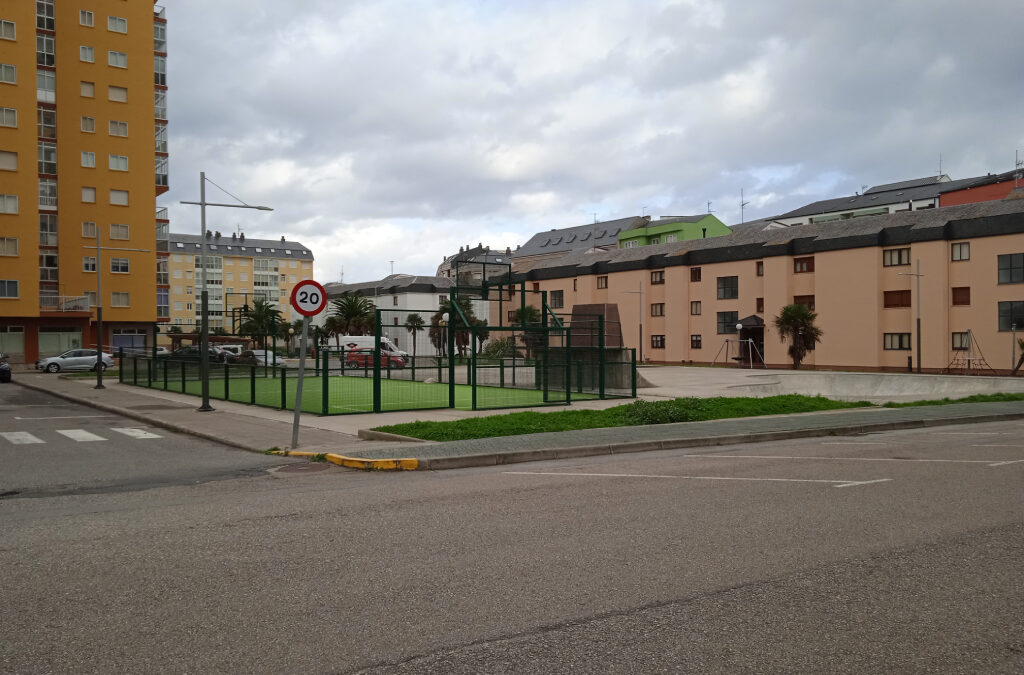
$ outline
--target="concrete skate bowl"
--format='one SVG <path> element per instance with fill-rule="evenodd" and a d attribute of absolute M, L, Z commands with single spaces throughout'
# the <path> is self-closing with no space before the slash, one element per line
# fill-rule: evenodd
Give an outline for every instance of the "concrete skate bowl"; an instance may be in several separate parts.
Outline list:
<path fill-rule="evenodd" d="M 978 394 L 1013 393 L 1024 393 L 1024 378 L 973 376 L 806 371 L 750 375 L 745 383 L 728 387 L 737 396 L 767 396 L 787 394 L 819 395 L 838 400 L 853 401 L 865 400 L 875 403 L 916 401 L 947 398 L 956 399 Z"/>

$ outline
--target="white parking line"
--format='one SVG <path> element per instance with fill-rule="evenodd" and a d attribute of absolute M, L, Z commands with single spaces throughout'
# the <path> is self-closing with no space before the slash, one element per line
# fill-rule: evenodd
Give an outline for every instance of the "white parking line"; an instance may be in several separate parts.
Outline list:
<path fill-rule="evenodd" d="M 67 430 L 56 430 L 56 432 L 74 441 L 83 442 L 106 441 L 107 439 L 82 429 L 71 429 Z"/>
<path fill-rule="evenodd" d="M 1020 459 L 1018 460 L 1001 461 L 989 464 L 988 466 L 993 467 L 1002 466 L 1020 463 L 1024 463 L 1024 459 Z"/>
<path fill-rule="evenodd" d="M 779 456 L 745 455 L 703 454 L 686 454 L 682 457 L 718 459 L 765 459 L 788 460 L 818 460 L 841 461 L 886 462 L 964 463 L 970 463 L 989 464 L 992 460 L 932 459 L 892 458 L 832 457 L 810 456 Z"/>
<path fill-rule="evenodd" d="M 111 428 L 111 430 L 136 439 L 146 439 L 161 438 L 161 436 L 144 430 L 139 428 Z"/>
<path fill-rule="evenodd" d="M 80 415 L 78 416 L 57 416 L 35 417 L 25 417 L 15 416 L 14 419 L 19 420 L 46 420 L 69 419 L 91 418 L 95 418 L 116 417 L 113 415 Z"/>
<path fill-rule="evenodd" d="M 973 445 L 970 447 L 991 447 L 1014 448 L 1024 448 L 1024 445 L 1016 444 L 989 444 L 985 445 Z"/>
<path fill-rule="evenodd" d="M 1001 435 L 1009 432 L 933 432 L 932 436 L 933 435 Z"/>
<path fill-rule="evenodd" d="M 509 471 L 503 473 L 511 475 L 573 476 L 578 477 L 646 478 L 697 480 L 725 481 L 764 482 L 826 483 L 838 488 L 871 484 L 891 481 L 892 479 L 887 478 L 864 481 L 816 479 L 770 478 L 701 476 L 673 475 L 627 474 L 554 472 L 517 472 Z"/>
<path fill-rule="evenodd" d="M 16 445 L 21 444 L 42 444 L 44 441 L 33 435 L 27 432 L 0 432 L 0 437 L 4 438 L 11 443 Z"/>

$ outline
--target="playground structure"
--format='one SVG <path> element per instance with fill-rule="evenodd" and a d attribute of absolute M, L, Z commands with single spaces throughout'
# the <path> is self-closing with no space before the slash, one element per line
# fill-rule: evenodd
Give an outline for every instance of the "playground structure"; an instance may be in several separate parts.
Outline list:
<path fill-rule="evenodd" d="M 454 269 L 456 282 L 439 309 L 375 309 L 374 346 L 370 351 L 318 348 L 307 370 L 302 398 L 302 410 L 321 415 L 442 408 L 475 410 L 564 405 L 580 399 L 632 398 L 636 395 L 636 353 L 623 347 L 620 325 L 602 312 L 557 314 L 550 308 L 545 291 L 528 291 L 524 282 L 511 283 L 509 264 L 457 262 Z M 286 367 L 216 364 L 209 369 L 211 397 L 283 409 L 295 406 L 296 376 Z M 125 355 L 118 375 L 123 383 L 191 393 L 200 391 L 199 364 L 143 355 Z M 380 347 L 385 334 L 409 354 L 396 359 Z"/>

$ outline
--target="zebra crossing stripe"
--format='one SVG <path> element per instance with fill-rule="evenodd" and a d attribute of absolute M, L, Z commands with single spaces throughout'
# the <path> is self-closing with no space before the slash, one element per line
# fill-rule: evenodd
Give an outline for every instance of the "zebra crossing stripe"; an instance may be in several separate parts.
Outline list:
<path fill-rule="evenodd" d="M 2 437 L 9 442 L 16 445 L 23 444 L 41 444 L 46 442 L 27 432 L 0 432 L 0 437 Z"/>
<path fill-rule="evenodd" d="M 106 441 L 107 439 L 101 436 L 94 434 L 83 429 L 70 429 L 68 430 L 55 430 L 60 434 L 75 441 L 81 442 L 102 441 Z"/>
<path fill-rule="evenodd" d="M 161 436 L 139 428 L 111 428 L 111 430 L 136 439 L 144 439 L 161 438 Z"/>

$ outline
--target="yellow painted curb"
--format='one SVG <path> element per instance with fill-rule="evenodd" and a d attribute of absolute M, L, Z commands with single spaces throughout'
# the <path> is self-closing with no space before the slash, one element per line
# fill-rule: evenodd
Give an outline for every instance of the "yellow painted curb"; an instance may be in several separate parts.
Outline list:
<path fill-rule="evenodd" d="M 417 470 L 418 466 L 418 460 L 414 458 L 388 459 L 366 459 L 349 457 L 332 453 L 319 453 L 303 451 L 276 450 L 268 453 L 274 455 L 311 458 L 321 457 L 327 461 L 343 467 L 358 469 L 382 471 Z"/>

